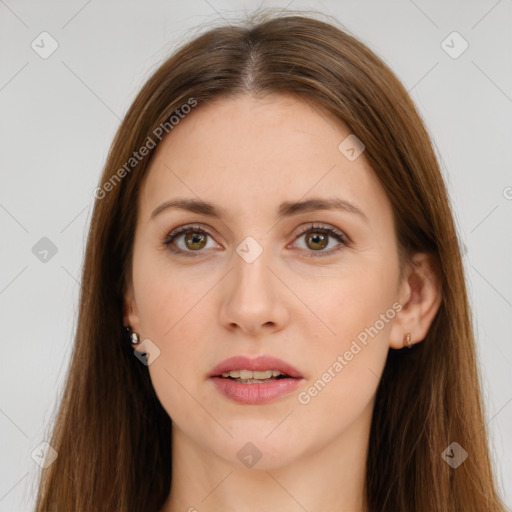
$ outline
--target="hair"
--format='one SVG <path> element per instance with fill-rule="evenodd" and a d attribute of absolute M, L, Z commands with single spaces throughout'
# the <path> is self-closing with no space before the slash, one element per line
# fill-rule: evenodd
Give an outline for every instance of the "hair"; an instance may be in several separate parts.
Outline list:
<path fill-rule="evenodd" d="M 125 165 L 163 124 L 172 137 L 168 120 L 186 103 L 202 104 L 239 95 L 290 94 L 311 103 L 346 125 L 365 145 L 364 154 L 391 202 L 400 255 L 408 263 L 416 251 L 430 254 L 437 267 L 442 287 L 442 301 L 425 339 L 410 351 L 390 349 L 375 400 L 367 455 L 365 493 L 369 511 L 505 511 L 499 496 L 490 458 L 473 329 L 460 248 L 448 195 L 430 137 L 409 95 L 394 73 L 371 49 L 343 28 L 308 15 L 284 13 L 279 15 L 264 13 L 241 23 L 210 28 L 179 48 L 147 80 L 131 105 L 114 138 L 100 182 L 90 226 L 82 274 L 78 321 L 71 360 L 49 443 L 59 454 L 55 462 L 42 472 L 35 512 L 78 510 L 159 512 L 171 489 L 171 420 L 156 396 L 147 368 L 136 359 L 123 327 L 123 298 L 130 272 L 140 189 L 155 148 L 128 170 Z M 443 461 L 442 453 L 455 440 L 470 454 L 456 470 Z"/>

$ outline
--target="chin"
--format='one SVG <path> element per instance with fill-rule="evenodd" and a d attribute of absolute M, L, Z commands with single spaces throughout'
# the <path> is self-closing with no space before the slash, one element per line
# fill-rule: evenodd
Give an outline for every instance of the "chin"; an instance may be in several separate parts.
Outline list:
<path fill-rule="evenodd" d="M 242 428 L 243 434 L 235 436 L 231 439 L 225 439 L 220 446 L 211 447 L 212 451 L 231 465 L 242 468 L 257 470 L 273 470 L 288 465 L 301 456 L 297 449 L 299 447 L 304 448 L 304 441 L 299 434 L 296 438 L 284 432 L 280 436 L 276 431 L 269 434 L 276 425 L 275 421 L 272 428 L 258 428 L 254 426 Z"/>

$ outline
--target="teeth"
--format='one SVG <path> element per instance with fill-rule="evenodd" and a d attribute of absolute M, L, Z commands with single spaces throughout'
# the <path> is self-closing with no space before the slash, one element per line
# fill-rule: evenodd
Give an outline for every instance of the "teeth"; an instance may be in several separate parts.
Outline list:
<path fill-rule="evenodd" d="M 230 377 L 236 379 L 240 378 L 244 380 L 257 379 L 263 380 L 272 378 L 281 375 L 286 375 L 281 372 L 276 370 L 257 371 L 243 370 L 233 370 L 231 371 L 222 373 L 222 377 L 225 378 Z"/>

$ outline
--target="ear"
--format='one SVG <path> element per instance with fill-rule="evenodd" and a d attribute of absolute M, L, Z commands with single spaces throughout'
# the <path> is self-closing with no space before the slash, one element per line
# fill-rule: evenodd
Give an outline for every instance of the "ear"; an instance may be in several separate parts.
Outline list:
<path fill-rule="evenodd" d="M 442 289 L 440 275 L 432 257 L 425 253 L 416 253 L 407 267 L 405 277 L 399 286 L 399 303 L 403 308 L 396 314 L 390 334 L 390 347 L 394 349 L 400 349 L 404 347 L 404 338 L 407 333 L 411 333 L 411 344 L 421 342 L 426 336 L 442 301 Z"/>
<path fill-rule="evenodd" d="M 130 279 L 125 286 L 124 298 L 123 307 L 123 321 L 125 326 L 128 326 L 134 331 L 141 335 L 140 328 L 140 321 L 134 295 L 133 285 Z"/>

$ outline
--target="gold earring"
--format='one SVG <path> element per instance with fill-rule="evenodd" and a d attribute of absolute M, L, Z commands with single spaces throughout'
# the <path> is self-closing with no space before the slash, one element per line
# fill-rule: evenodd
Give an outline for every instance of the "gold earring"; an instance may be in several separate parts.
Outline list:
<path fill-rule="evenodd" d="M 412 346 L 411 341 L 411 335 L 408 331 L 404 337 L 403 346 L 405 347 L 406 345 L 409 350 Z"/>

